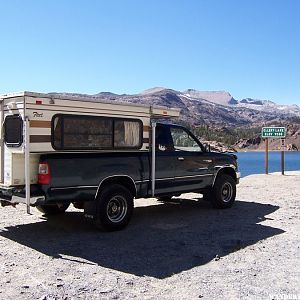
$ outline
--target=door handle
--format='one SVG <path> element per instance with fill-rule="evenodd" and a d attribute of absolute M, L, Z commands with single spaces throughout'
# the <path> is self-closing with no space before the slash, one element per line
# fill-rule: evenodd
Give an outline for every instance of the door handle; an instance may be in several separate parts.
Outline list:
<path fill-rule="evenodd" d="M 177 159 L 180 161 L 184 161 L 184 157 L 178 157 Z"/>
<path fill-rule="evenodd" d="M 211 163 L 213 161 L 210 159 L 204 159 L 203 162 Z"/>

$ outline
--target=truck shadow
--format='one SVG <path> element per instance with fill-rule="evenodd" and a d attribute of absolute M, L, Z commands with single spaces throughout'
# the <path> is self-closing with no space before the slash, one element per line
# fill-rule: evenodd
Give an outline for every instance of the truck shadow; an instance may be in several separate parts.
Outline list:
<path fill-rule="evenodd" d="M 173 203 L 140 207 L 135 208 L 134 216 L 129 226 L 123 231 L 108 233 L 95 231 L 84 219 L 80 212 L 69 212 L 60 216 L 34 223 L 8 227 L 0 232 L 1 236 L 36 250 L 46 255 L 59 259 L 69 259 L 80 263 L 97 264 L 104 267 L 140 276 L 151 276 L 157 278 L 165 278 L 197 266 L 203 265 L 216 258 L 216 256 L 221 257 L 270 237 L 283 233 L 283 230 L 260 224 L 259 223 L 266 220 L 266 216 L 276 211 L 279 207 L 274 205 L 243 201 L 239 201 L 229 210 L 214 210 L 205 201 L 179 199 Z"/>

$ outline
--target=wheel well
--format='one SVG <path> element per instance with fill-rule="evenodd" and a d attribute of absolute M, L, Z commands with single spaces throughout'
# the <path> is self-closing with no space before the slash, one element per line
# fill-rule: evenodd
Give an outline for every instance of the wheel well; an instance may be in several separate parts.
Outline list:
<path fill-rule="evenodd" d="M 221 175 L 224 174 L 231 176 L 235 181 L 237 180 L 236 175 L 236 173 L 233 168 L 229 167 L 225 167 L 225 168 L 220 169 L 217 174 L 216 177 L 216 178 Z"/>
<path fill-rule="evenodd" d="M 134 198 L 135 197 L 136 197 L 137 192 L 135 183 L 131 177 L 127 176 L 123 175 L 125 176 L 116 176 L 108 177 L 102 181 L 99 185 L 98 190 L 96 196 L 97 197 L 100 191 L 104 188 L 110 185 L 117 184 L 121 185 L 128 189 Z"/>

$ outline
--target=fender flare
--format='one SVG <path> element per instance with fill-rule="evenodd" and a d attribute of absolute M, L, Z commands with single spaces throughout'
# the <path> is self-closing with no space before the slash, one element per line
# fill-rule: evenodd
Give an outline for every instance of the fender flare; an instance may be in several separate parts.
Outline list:
<path fill-rule="evenodd" d="M 132 177 L 128 176 L 130 175 L 118 174 L 120 175 L 111 175 L 106 177 L 102 179 L 98 186 L 95 196 L 95 200 L 97 199 L 99 192 L 101 188 L 105 183 L 107 181 L 112 180 L 119 178 L 126 178 L 127 181 L 128 179 L 130 183 L 131 181 L 133 188 L 134 186 L 134 191 L 133 196 L 136 197 L 137 193 L 137 188 L 135 182 Z M 132 191 L 132 189 L 129 190 Z"/>
<path fill-rule="evenodd" d="M 214 179 L 213 177 L 212 188 L 214 185 L 216 180 L 218 175 L 219 175 L 220 171 L 222 172 L 225 169 L 227 169 L 235 175 L 233 177 L 235 181 L 237 181 L 236 172 L 236 167 L 233 165 L 225 165 L 223 166 L 215 166 L 215 168 L 220 168 L 216 171 L 215 175 Z M 229 175 L 231 175 L 230 173 Z"/>

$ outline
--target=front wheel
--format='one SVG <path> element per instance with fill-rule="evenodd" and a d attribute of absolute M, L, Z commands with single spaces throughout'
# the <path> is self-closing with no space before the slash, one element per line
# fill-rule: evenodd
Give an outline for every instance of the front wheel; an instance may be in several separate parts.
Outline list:
<path fill-rule="evenodd" d="M 209 196 L 213 206 L 216 208 L 228 208 L 232 206 L 234 204 L 236 196 L 236 184 L 235 180 L 230 176 L 225 174 L 221 174 L 223 175 L 218 176 L 215 183 L 213 188 Z"/>
<path fill-rule="evenodd" d="M 94 221 L 95 227 L 103 229 L 107 231 L 115 231 L 120 230 L 127 226 L 131 218 L 133 211 L 133 197 L 129 190 L 121 185 L 116 184 L 108 186 L 103 189 L 100 194 L 97 201 L 96 215 Z"/>
<path fill-rule="evenodd" d="M 67 209 L 69 207 L 70 203 L 58 203 L 60 204 L 43 205 L 39 205 L 35 207 L 41 212 L 46 215 L 54 215 L 64 213 Z"/>

